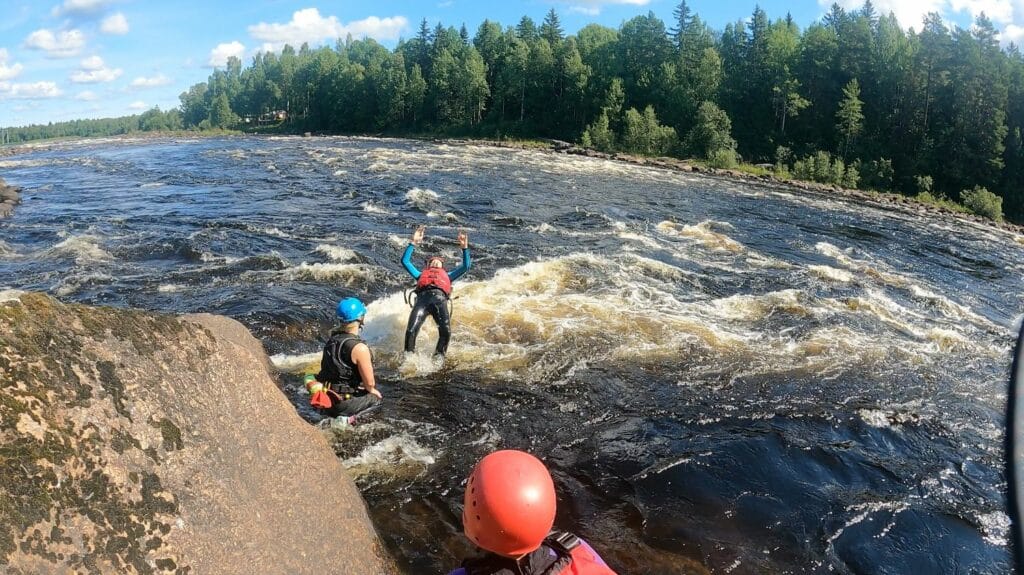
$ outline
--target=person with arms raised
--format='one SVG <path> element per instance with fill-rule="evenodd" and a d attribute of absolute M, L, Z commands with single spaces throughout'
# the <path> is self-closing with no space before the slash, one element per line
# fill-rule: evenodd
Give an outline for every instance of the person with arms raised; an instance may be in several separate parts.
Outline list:
<path fill-rule="evenodd" d="M 449 303 L 451 295 L 451 284 L 469 271 L 471 264 L 467 235 L 463 230 L 458 233 L 458 242 L 462 251 L 462 264 L 449 272 L 444 269 L 444 259 L 438 256 L 429 256 L 426 261 L 427 267 L 422 272 L 411 262 L 415 248 L 423 239 L 426 227 L 420 225 L 415 231 L 409 244 L 403 254 L 402 263 L 406 270 L 417 282 L 414 290 L 415 298 L 408 321 L 405 336 L 404 350 L 408 353 L 414 352 L 419 331 L 427 315 L 431 315 L 437 325 L 439 336 L 434 355 L 444 357 L 447 351 L 451 335 Z"/>

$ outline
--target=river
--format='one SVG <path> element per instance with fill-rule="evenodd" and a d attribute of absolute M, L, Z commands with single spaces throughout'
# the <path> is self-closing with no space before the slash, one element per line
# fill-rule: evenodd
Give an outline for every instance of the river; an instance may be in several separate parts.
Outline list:
<path fill-rule="evenodd" d="M 360 138 L 230 138 L 74 141 L 0 159 L 0 177 L 24 189 L 22 206 L 0 225 L 0 289 L 45 291 L 64 300 L 174 312 L 213 312 L 239 319 L 261 339 L 281 371 L 281 389 L 313 423 L 293 370 L 314 361 L 339 297 L 358 296 L 370 303 L 365 335 L 374 347 L 386 405 L 371 421 L 333 438 L 337 454 L 355 477 L 384 542 L 408 573 L 443 573 L 473 549 L 460 534 L 462 482 L 480 456 L 498 447 L 527 449 L 550 465 L 559 493 L 558 526 L 582 534 L 622 573 L 1003 573 L 1010 572 L 1002 445 L 1005 387 L 1014 328 L 1024 311 L 1024 239 L 996 230 L 676 172 L 538 151 Z M 402 293 L 411 283 L 398 261 L 412 231 L 420 223 L 429 227 L 419 255 L 442 253 L 455 261 L 457 229 L 468 230 L 474 269 L 455 285 L 453 343 L 443 368 L 429 358 L 436 332 L 428 319 L 416 356 L 404 358 L 400 347 L 408 310 Z"/>

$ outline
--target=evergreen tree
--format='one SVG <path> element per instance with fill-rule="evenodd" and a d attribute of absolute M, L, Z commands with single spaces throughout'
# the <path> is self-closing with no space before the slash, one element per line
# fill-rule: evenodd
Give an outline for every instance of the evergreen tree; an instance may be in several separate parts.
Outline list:
<path fill-rule="evenodd" d="M 863 121 L 864 117 L 862 111 L 863 103 L 860 99 L 860 90 L 858 81 L 854 77 L 843 90 L 844 97 L 836 114 L 837 130 L 842 139 L 841 150 L 841 156 L 845 159 L 848 155 L 856 140 L 863 128 Z"/>
<path fill-rule="evenodd" d="M 547 14 L 540 28 L 539 33 L 540 37 L 548 41 L 549 45 L 554 49 L 562 41 L 564 33 L 558 16 L 554 8 L 551 8 Z"/>

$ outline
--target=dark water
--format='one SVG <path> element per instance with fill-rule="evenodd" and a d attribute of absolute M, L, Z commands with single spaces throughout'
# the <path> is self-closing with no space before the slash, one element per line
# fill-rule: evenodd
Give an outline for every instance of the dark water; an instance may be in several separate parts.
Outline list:
<path fill-rule="evenodd" d="M 383 539 L 409 573 L 442 573 L 472 550 L 460 534 L 462 481 L 478 458 L 496 448 L 525 448 L 548 462 L 560 493 L 557 525 L 585 535 L 620 573 L 1005 573 L 1009 571 L 1001 443 L 1011 330 L 1023 312 L 1024 240 L 998 232 L 794 196 L 783 192 L 596 160 L 532 152 L 368 139 L 228 139 L 78 143 L 0 160 L 0 177 L 26 189 L 14 218 L 0 222 L 0 288 L 46 291 L 67 300 L 177 312 L 210 311 L 240 319 L 260 337 L 282 370 L 282 388 L 312 421 L 291 371 L 315 358 L 317 336 L 329 329 L 335 301 L 351 294 L 371 301 L 366 335 L 376 349 L 386 406 L 375 420 L 335 438 L 337 451 L 361 486 Z M 417 357 L 403 358 L 399 351 L 407 310 L 400 292 L 410 284 L 398 261 L 412 228 L 429 225 L 424 253 L 456 255 L 455 232 L 468 229 L 475 267 L 457 286 L 450 360 L 441 370 L 428 358 L 436 332 L 425 327 Z"/>

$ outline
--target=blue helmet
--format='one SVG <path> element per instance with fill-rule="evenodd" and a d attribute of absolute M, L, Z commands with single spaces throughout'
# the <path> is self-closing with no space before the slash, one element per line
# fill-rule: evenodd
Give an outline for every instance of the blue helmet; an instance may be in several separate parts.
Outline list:
<path fill-rule="evenodd" d="M 346 323 L 350 323 L 362 319 L 365 315 L 367 310 L 365 305 L 358 299 L 353 297 L 349 297 L 341 300 L 337 305 L 336 312 L 339 319 Z"/>

